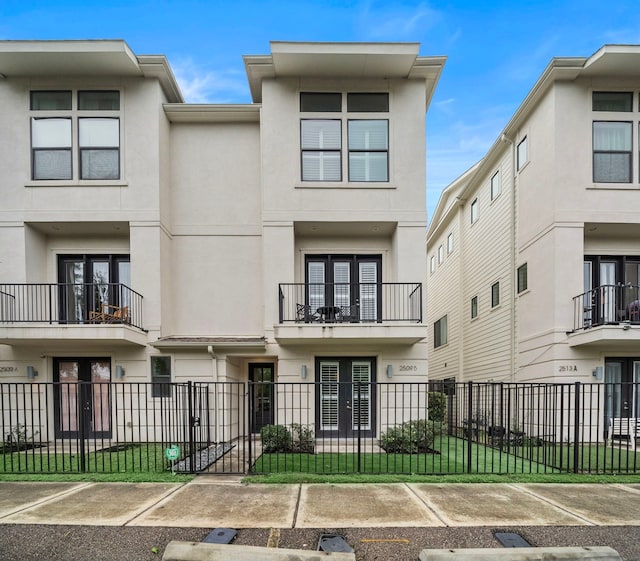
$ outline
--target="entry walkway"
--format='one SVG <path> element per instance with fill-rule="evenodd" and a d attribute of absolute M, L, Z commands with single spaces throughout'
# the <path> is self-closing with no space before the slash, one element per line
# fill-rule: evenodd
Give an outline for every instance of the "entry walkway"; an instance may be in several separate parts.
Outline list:
<path fill-rule="evenodd" d="M 537 526 L 640 526 L 640 484 L 423 484 L 419 483 L 385 484 L 315 484 L 287 485 L 243 484 L 237 480 L 200 477 L 186 484 L 160 483 L 124 483 L 0 482 L 0 524 L 54 524 L 110 526 L 152 526 L 198 528 L 315 528 Z"/>

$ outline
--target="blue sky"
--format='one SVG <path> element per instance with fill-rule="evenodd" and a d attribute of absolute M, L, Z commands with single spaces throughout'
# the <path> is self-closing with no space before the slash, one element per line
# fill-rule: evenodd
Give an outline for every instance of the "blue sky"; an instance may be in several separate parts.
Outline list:
<path fill-rule="evenodd" d="M 422 56 L 443 55 L 449 57 L 427 116 L 428 167 L 427 194 L 428 213 L 431 217 L 441 190 L 483 156 L 549 62 L 554 56 L 589 56 L 605 43 L 640 43 L 640 7 L 637 0 L 611 0 L 607 2 L 588 0 L 453 1 L 301 0 L 225 1 L 197 0 L 0 0 L 0 39 L 125 39 L 136 54 L 166 54 L 188 102 L 247 103 L 251 101 L 242 59 L 242 54 L 268 54 L 270 40 L 303 41 L 420 41 Z"/>

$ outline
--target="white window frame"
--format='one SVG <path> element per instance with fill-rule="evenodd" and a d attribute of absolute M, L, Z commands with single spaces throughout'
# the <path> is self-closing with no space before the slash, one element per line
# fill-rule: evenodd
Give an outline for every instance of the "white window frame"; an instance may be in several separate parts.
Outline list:
<path fill-rule="evenodd" d="M 501 193 L 501 175 L 499 169 L 491 178 L 490 182 L 491 200 L 494 201 Z"/>
<path fill-rule="evenodd" d="M 442 244 L 440 244 L 438 248 L 438 264 L 442 264 L 444 260 L 444 249 Z"/>
<path fill-rule="evenodd" d="M 454 240 L 453 233 L 449 233 L 447 237 L 447 254 L 449 255 L 453 252 L 454 248 Z"/>
<path fill-rule="evenodd" d="M 432 275 L 435 271 L 436 267 L 436 258 L 433 254 L 430 258 L 430 272 Z"/>
<path fill-rule="evenodd" d="M 516 154 L 517 160 L 517 171 L 521 171 L 529 161 L 528 150 L 528 136 L 524 136 L 522 140 L 517 144 Z"/>
<path fill-rule="evenodd" d="M 479 215 L 479 205 L 478 200 L 476 197 L 472 202 L 470 206 L 470 212 L 471 224 L 473 224 L 478 221 Z"/>

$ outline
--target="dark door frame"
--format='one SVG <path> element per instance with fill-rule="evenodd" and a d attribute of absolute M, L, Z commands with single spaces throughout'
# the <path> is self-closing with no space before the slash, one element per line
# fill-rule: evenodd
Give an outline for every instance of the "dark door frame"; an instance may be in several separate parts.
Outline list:
<path fill-rule="evenodd" d="M 376 383 L 377 361 L 376 357 L 369 356 L 363 357 L 353 356 L 329 357 L 315 357 L 315 378 L 316 382 L 315 405 L 316 436 L 321 437 L 337 437 L 354 438 L 358 436 L 369 438 L 376 436 L 377 419 L 376 414 L 377 409 L 376 404 Z M 329 361 L 338 362 L 337 412 L 338 420 L 338 430 L 323 430 L 321 423 L 321 398 L 322 388 L 325 384 L 320 380 L 320 363 Z M 357 393 L 360 389 L 368 397 L 369 419 L 369 428 L 358 431 L 354 426 L 352 417 L 354 401 L 358 398 Z M 359 361 L 369 362 L 371 376 L 368 384 L 363 384 L 358 387 L 352 380 L 352 364 Z"/>
<path fill-rule="evenodd" d="M 110 357 L 53 357 L 54 404 L 54 422 L 56 438 L 73 438 L 90 439 L 111 438 L 112 433 L 111 420 L 111 369 L 112 363 Z M 60 383 L 60 364 L 64 362 L 78 362 L 78 383 Z M 92 381 L 91 365 L 95 362 L 108 362 L 110 377 L 109 382 L 99 382 L 97 397 L 95 391 L 98 384 Z M 75 414 L 75 430 L 64 430 L 62 404 L 65 393 L 68 400 L 75 399 L 75 407 L 69 405 L 66 412 L 69 416 Z M 94 416 L 96 412 L 96 397 L 101 398 L 98 414 L 107 413 L 107 430 L 94 430 Z M 102 410 L 106 403 L 107 411 Z M 106 396 L 103 394 L 106 387 Z"/>
<path fill-rule="evenodd" d="M 248 378 L 250 382 L 250 430 L 252 434 L 259 434 L 262 427 L 274 423 L 275 407 L 275 393 L 274 389 L 275 375 L 275 363 L 268 362 L 260 363 L 249 363 L 248 368 Z M 258 380 L 256 374 L 259 369 L 263 370 L 267 368 L 271 370 L 271 381 L 264 381 L 264 371 Z"/>

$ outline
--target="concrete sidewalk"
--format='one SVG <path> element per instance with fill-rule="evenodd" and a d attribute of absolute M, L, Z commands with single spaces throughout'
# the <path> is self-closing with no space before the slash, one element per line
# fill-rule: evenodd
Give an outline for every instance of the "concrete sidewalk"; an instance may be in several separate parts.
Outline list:
<path fill-rule="evenodd" d="M 422 527 L 427 528 L 537 526 L 640 526 L 640 484 L 359 484 L 245 485 L 237 481 L 200 477 L 186 484 L 158 483 L 94 483 L 0 482 L 0 524 L 26 524 L 149 527 L 214 528 L 357 528 Z"/>

